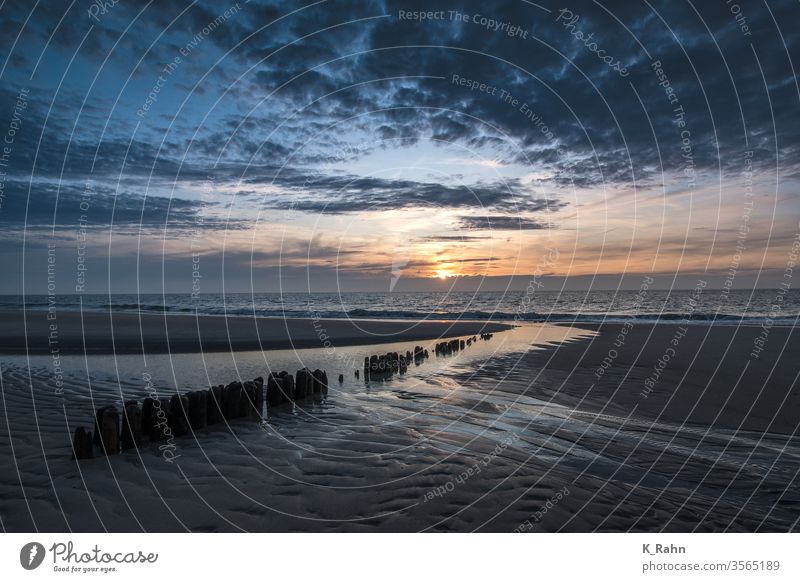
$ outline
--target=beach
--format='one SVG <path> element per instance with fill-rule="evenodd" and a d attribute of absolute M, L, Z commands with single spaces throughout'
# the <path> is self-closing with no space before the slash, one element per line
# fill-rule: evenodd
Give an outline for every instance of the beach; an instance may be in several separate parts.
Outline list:
<path fill-rule="evenodd" d="M 2 357 L 3 414 L 0 418 L 1 465 L 0 513 L 5 531 L 632 531 L 797 531 L 800 513 L 797 373 L 800 361 L 793 328 L 772 327 L 757 359 L 749 356 L 763 328 L 704 325 L 631 324 L 620 340 L 621 323 L 579 326 L 527 324 L 502 331 L 452 357 L 433 357 L 392 380 L 367 382 L 353 376 L 364 354 L 414 348 L 405 337 L 379 348 L 360 345 L 310 349 L 166 355 L 65 356 L 65 390 L 54 392 L 50 355 Z M 178 438 L 169 461 L 154 443 L 114 456 L 76 461 L 70 458 L 70 437 L 77 423 L 86 424 L 96 406 L 144 396 L 143 371 L 151 376 L 161 395 L 267 373 L 301 364 L 323 367 L 331 378 L 343 374 L 326 398 L 267 411 L 264 423 L 241 419 Z M 412 322 L 396 321 L 395 326 L 414 327 Z"/>
<path fill-rule="evenodd" d="M 509 325 L 483 321 L 419 321 L 257 317 L 86 311 L 82 312 L 72 311 L 52 312 L 45 310 L 0 310 L 0 354 L 42 354 L 47 353 L 76 354 L 187 353 L 322 347 L 359 345 L 428 339 L 446 336 L 463 336 L 508 329 Z"/>
<path fill-rule="evenodd" d="M 764 351 L 756 350 L 764 335 L 762 326 L 666 325 L 639 322 L 623 335 L 624 324 L 593 325 L 581 324 L 581 328 L 601 332 L 584 344 L 564 344 L 539 364 L 546 366 L 549 373 L 563 375 L 565 381 L 553 395 L 561 401 L 592 407 L 594 403 L 603 402 L 600 410 L 611 410 L 651 419 L 726 429 L 793 434 L 800 425 L 796 411 L 800 409 L 800 388 L 796 385 L 800 366 L 800 345 L 797 328 L 771 327 Z"/>

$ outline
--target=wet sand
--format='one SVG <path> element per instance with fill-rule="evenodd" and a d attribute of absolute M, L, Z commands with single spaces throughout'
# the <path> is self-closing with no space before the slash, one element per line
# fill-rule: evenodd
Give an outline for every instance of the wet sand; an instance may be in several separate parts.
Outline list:
<path fill-rule="evenodd" d="M 774 327 L 758 361 L 747 358 L 761 328 L 691 326 L 645 399 L 641 389 L 675 336 L 677 325 L 638 325 L 627 333 L 624 345 L 616 345 L 619 324 L 584 331 L 531 325 L 502 333 L 455 358 L 436 358 L 389 382 L 363 383 L 351 375 L 324 400 L 270 411 L 266 424 L 237 420 L 176 440 L 176 461 L 167 463 L 154 444 L 111 457 L 76 462 L 69 458 L 69 439 L 76 422 L 83 422 L 95 405 L 139 395 L 141 386 L 125 361 L 119 377 L 92 376 L 92 388 L 76 373 L 61 396 L 53 396 L 49 369 L 37 365 L 30 371 L 17 360 L 3 362 L 3 409 L 0 420 L 0 515 L 6 531 L 498 531 L 797 531 L 800 518 L 800 451 L 797 377 L 800 361 L 794 330 Z M 265 365 L 255 358 L 235 367 L 245 378 Z M 185 376 L 192 362 L 160 355 Z M 599 380 L 595 373 L 612 347 L 618 352 Z M 264 354 L 270 362 L 287 354 Z M 333 359 L 323 365 L 337 372 Z"/>
<path fill-rule="evenodd" d="M 557 401 L 600 412 L 611 410 L 645 418 L 721 428 L 792 434 L 800 427 L 800 387 L 797 382 L 800 371 L 800 329 L 787 327 L 771 327 L 761 353 L 751 355 L 764 337 L 762 326 L 693 326 L 638 324 L 623 335 L 621 324 L 597 325 L 581 324 L 579 328 L 601 332 L 583 344 L 563 344 L 545 359 L 534 357 L 529 364 L 546 366 L 550 377 L 557 375 L 565 380 L 551 393 Z"/>
<path fill-rule="evenodd" d="M 197 353 L 242 350 L 334 347 L 418 340 L 468 335 L 510 329 L 508 325 L 482 321 L 419 321 L 287 318 L 230 317 L 175 314 L 76 312 L 56 312 L 54 319 L 48 319 L 48 311 L 28 311 L 26 319 L 21 311 L 0 311 L 0 354 L 44 354 L 56 350 L 61 354 Z"/>

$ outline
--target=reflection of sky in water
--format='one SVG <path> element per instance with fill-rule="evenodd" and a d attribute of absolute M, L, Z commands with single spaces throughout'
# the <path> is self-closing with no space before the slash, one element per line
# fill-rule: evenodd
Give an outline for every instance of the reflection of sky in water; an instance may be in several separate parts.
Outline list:
<path fill-rule="evenodd" d="M 204 354 L 168 354 L 148 355 L 145 359 L 140 355 L 64 356 L 60 363 L 70 379 L 70 388 L 65 389 L 66 398 L 86 396 L 87 369 L 94 393 L 118 392 L 121 385 L 126 396 L 140 395 L 144 389 L 143 373 L 149 374 L 155 387 L 166 394 L 179 390 L 183 391 L 228 383 L 237 379 L 247 380 L 285 370 L 293 374 L 302 367 L 327 370 L 332 394 L 374 390 L 379 387 L 412 389 L 427 377 L 458 366 L 473 366 L 495 354 L 524 350 L 529 345 L 540 347 L 569 338 L 574 338 L 588 332 L 564 327 L 530 324 L 496 335 L 489 341 L 479 341 L 452 357 L 436 358 L 433 354 L 434 341 L 401 342 L 367 346 L 315 349 L 208 353 Z M 412 365 L 405 376 L 396 376 L 388 382 L 366 384 L 363 378 L 356 380 L 353 370 L 362 369 L 364 356 L 395 351 L 413 351 L 414 345 L 422 345 L 429 350 L 431 357 L 419 366 Z M 48 356 L 4 356 L 4 367 L 24 368 L 43 369 L 52 368 L 52 359 Z M 344 374 L 344 382 L 340 387 L 337 380 L 339 374 Z"/>

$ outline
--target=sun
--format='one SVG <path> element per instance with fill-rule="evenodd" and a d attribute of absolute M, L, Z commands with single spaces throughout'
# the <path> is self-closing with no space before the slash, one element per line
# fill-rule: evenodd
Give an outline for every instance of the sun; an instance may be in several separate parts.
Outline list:
<path fill-rule="evenodd" d="M 453 276 L 452 272 L 446 269 L 440 269 L 436 271 L 436 277 L 443 280 Z"/>

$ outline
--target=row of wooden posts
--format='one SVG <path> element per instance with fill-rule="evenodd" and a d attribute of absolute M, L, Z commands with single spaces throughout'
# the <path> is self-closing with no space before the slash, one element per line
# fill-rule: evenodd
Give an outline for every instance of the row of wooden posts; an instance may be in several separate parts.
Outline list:
<path fill-rule="evenodd" d="M 114 405 L 98 408 L 95 414 L 94 432 L 82 426 L 76 428 L 73 438 L 73 456 L 77 459 L 91 458 L 97 445 L 102 455 L 112 455 L 138 446 L 146 437 L 152 442 L 160 442 L 186 435 L 192 430 L 200 430 L 212 425 L 239 418 L 261 419 L 263 414 L 263 404 L 273 407 L 313 397 L 324 397 L 329 390 L 327 371 L 300 369 L 294 377 L 285 371 L 268 375 L 266 386 L 262 377 L 244 383 L 236 381 L 226 385 L 215 386 L 208 390 L 198 390 L 163 398 L 145 398 L 140 406 L 137 400 L 125 401 L 122 415 Z"/>
<path fill-rule="evenodd" d="M 396 352 L 390 352 L 382 355 L 378 354 L 370 356 L 364 358 L 363 374 L 365 380 L 374 379 L 386 379 L 395 374 L 404 374 L 412 363 L 418 365 L 430 357 L 428 350 L 420 346 L 415 346 L 413 351 L 408 351 L 404 354 Z M 478 336 L 472 336 L 465 340 L 457 339 L 437 343 L 434 348 L 435 356 L 449 356 L 470 346 L 478 341 Z M 480 333 L 480 339 L 486 341 L 493 337 L 493 333 Z M 355 370 L 355 377 L 359 378 L 359 371 Z M 338 381 L 342 381 L 341 374 Z"/>
<path fill-rule="evenodd" d="M 91 458 L 97 445 L 102 455 L 110 455 L 139 446 L 146 437 L 152 442 L 161 442 L 213 425 L 239 418 L 262 419 L 264 402 L 271 408 L 313 397 L 325 397 L 329 388 L 327 372 L 323 370 L 303 368 L 293 376 L 285 371 L 269 374 L 265 384 L 262 376 L 244 383 L 236 381 L 226 385 L 215 386 L 208 390 L 198 390 L 163 398 L 145 398 L 140 406 L 137 400 L 125 401 L 122 415 L 114 405 L 97 408 L 93 432 L 82 426 L 76 428 L 73 438 L 73 456 L 77 459 Z M 416 345 L 413 350 L 405 353 L 393 352 L 365 357 L 363 370 L 364 380 L 386 380 L 397 374 L 405 374 L 410 364 L 419 365 L 430 357 L 428 350 Z M 434 353 L 438 356 L 449 356 L 479 341 L 476 335 L 465 340 L 455 339 L 435 344 Z M 481 333 L 480 340 L 490 340 L 494 334 Z M 340 384 L 345 380 L 340 373 L 338 380 Z M 359 379 L 359 370 L 355 369 L 355 377 Z"/>
<path fill-rule="evenodd" d="M 434 349 L 436 356 L 448 356 L 465 349 L 467 347 L 478 341 L 478 336 L 473 336 L 465 340 L 457 339 L 441 342 L 436 344 Z M 493 333 L 480 333 L 480 339 L 486 341 L 490 340 L 493 337 Z"/>
<path fill-rule="evenodd" d="M 365 380 L 376 379 L 387 379 L 396 374 L 405 374 L 409 365 L 413 364 L 418 365 L 429 357 L 428 351 L 421 346 L 415 346 L 413 351 L 408 351 L 404 354 L 397 352 L 390 352 L 385 354 L 368 356 L 364 358 L 363 374 Z M 355 373 L 356 378 L 360 377 L 357 369 Z"/>

